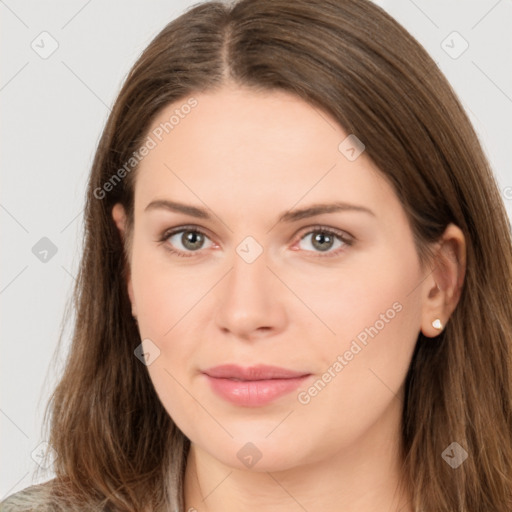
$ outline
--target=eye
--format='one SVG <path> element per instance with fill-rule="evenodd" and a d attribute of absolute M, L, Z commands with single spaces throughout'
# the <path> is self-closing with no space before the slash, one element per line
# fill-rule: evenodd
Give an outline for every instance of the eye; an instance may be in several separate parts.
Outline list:
<path fill-rule="evenodd" d="M 204 249 L 205 240 L 210 240 L 208 236 L 201 230 L 194 226 L 184 226 L 165 231 L 158 240 L 158 242 L 164 244 L 165 249 L 181 257 L 190 257 Z M 309 252 L 326 253 L 317 255 L 323 257 L 337 256 L 348 247 L 353 245 L 354 241 L 351 236 L 340 231 L 322 226 L 315 226 L 299 239 L 299 243 L 311 237 L 309 244 L 312 249 L 303 249 Z M 215 244 L 211 243 L 210 248 Z M 331 250 L 334 246 L 336 250 Z"/>
<path fill-rule="evenodd" d="M 189 257 L 194 255 L 193 253 L 205 248 L 204 246 L 205 240 L 209 240 L 208 236 L 203 231 L 191 226 L 183 226 L 177 229 L 165 231 L 158 241 L 164 244 L 165 248 L 178 256 L 185 257 Z"/>
<path fill-rule="evenodd" d="M 340 231 L 322 226 L 316 226 L 299 239 L 299 243 L 310 238 L 309 246 L 313 248 L 311 249 L 305 248 L 306 251 L 325 253 L 327 254 L 320 254 L 321 257 L 326 256 L 328 257 L 337 255 L 344 251 L 347 247 L 352 245 L 354 241 L 350 236 Z M 331 251 L 333 247 L 336 249 Z"/>

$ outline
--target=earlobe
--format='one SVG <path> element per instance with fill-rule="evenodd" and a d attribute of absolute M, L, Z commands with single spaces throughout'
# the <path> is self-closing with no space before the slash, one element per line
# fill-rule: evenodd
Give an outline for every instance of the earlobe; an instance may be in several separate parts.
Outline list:
<path fill-rule="evenodd" d="M 462 291 L 466 269 L 466 246 L 464 234 L 456 225 L 450 224 L 445 231 L 441 240 L 437 242 L 438 246 L 430 273 L 425 280 L 423 290 L 422 331 L 425 336 L 432 338 L 437 336 L 443 331 L 459 301 Z"/>
<path fill-rule="evenodd" d="M 422 325 L 421 329 L 424 336 L 431 338 L 438 336 L 443 331 L 448 319 L 445 312 L 445 298 L 441 289 L 435 279 L 435 271 L 427 278 L 425 285 L 428 281 L 428 288 L 424 296 L 426 297 L 424 300 L 422 316 Z"/>

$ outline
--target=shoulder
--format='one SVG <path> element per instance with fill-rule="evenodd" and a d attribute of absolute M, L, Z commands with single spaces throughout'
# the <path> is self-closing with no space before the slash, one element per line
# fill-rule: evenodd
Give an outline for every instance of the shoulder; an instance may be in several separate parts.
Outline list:
<path fill-rule="evenodd" d="M 51 481 L 40 484 L 36 484 L 10 495 L 2 501 L 0 503 L 0 512 L 26 512 L 30 511 L 37 512 L 49 512 L 53 509 L 50 505 L 49 496 Z"/>

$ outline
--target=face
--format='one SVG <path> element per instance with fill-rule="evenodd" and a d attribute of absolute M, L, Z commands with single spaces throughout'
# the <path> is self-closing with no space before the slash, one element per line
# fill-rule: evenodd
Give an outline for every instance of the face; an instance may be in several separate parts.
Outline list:
<path fill-rule="evenodd" d="M 184 109 L 185 100 L 166 107 L 155 120 L 148 133 L 156 143 L 141 163 L 136 177 L 134 221 L 128 289 L 149 363 L 147 369 L 159 398 L 173 420 L 196 447 L 229 466 L 242 468 L 260 456 L 254 470 L 269 471 L 317 462 L 353 445 L 362 437 L 384 432 L 399 415 L 402 387 L 421 326 L 423 274 L 406 215 L 394 191 L 364 151 L 356 158 L 359 149 L 332 117 L 286 92 L 257 93 L 231 86 L 215 92 L 194 95 L 197 105 Z M 171 130 L 161 130 L 178 108 L 182 114 Z M 113 215 L 122 231 L 123 211 L 117 205 Z"/>

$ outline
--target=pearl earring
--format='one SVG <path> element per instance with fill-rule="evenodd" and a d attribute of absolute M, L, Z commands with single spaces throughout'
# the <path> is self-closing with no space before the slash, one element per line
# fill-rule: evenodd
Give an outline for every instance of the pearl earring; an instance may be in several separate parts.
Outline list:
<path fill-rule="evenodd" d="M 433 327 L 438 330 L 443 330 L 443 325 L 440 319 L 436 319 L 432 324 Z"/>

